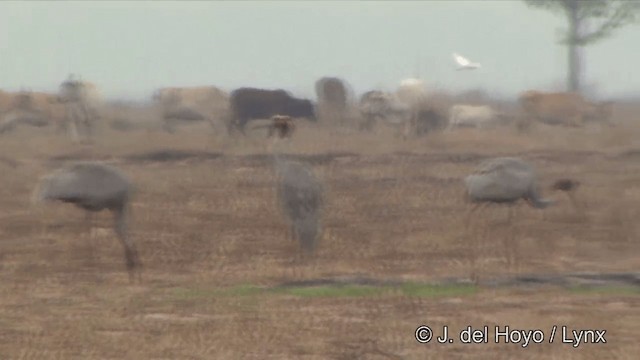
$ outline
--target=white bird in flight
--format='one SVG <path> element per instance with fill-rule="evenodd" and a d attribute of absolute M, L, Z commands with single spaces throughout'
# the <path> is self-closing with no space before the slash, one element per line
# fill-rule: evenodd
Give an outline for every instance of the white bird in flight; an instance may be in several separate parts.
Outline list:
<path fill-rule="evenodd" d="M 478 63 L 473 63 L 468 59 L 456 53 L 452 53 L 454 61 L 460 66 L 456 69 L 459 70 L 471 70 L 476 69 L 481 67 L 482 66 Z"/>

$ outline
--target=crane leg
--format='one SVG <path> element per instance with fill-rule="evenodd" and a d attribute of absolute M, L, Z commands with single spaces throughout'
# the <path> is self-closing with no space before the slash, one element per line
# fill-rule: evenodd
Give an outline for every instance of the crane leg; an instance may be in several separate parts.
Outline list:
<path fill-rule="evenodd" d="M 584 206 L 580 204 L 576 201 L 575 196 L 573 191 L 570 191 L 566 193 L 573 207 L 580 218 L 585 219 L 586 219 L 586 215 L 585 211 Z"/>
<path fill-rule="evenodd" d="M 293 223 L 293 221 L 290 226 L 290 235 L 291 241 L 295 242 L 297 239 L 295 227 Z"/>
<path fill-rule="evenodd" d="M 95 265 L 95 257 L 94 244 L 95 240 L 94 221 L 94 213 L 90 211 L 85 211 L 85 223 L 88 229 L 89 238 L 88 241 L 88 253 L 87 260 L 90 265 Z"/>
<path fill-rule="evenodd" d="M 513 219 L 515 210 L 513 204 L 509 204 L 511 205 L 508 205 L 508 215 L 507 222 L 508 224 L 512 224 Z"/>
<path fill-rule="evenodd" d="M 466 221 L 466 232 L 471 241 L 471 246 L 468 247 L 469 253 L 468 257 L 470 264 L 470 277 L 473 283 L 476 284 L 479 282 L 479 278 L 478 259 L 480 253 L 481 247 L 481 243 L 480 239 L 481 235 L 477 232 L 472 232 L 470 227 L 473 214 L 481 208 L 485 207 L 487 203 L 475 203 L 469 210 L 467 214 Z"/>
<path fill-rule="evenodd" d="M 504 239 L 504 246 L 506 254 L 507 266 L 511 268 L 515 267 L 517 273 L 518 267 L 519 255 L 518 257 L 517 228 L 513 220 L 515 215 L 517 218 L 517 208 L 513 207 L 516 205 L 509 205 L 509 215 L 508 232 Z"/>
<path fill-rule="evenodd" d="M 473 205 L 467 214 L 466 224 L 466 228 L 469 229 L 471 221 L 472 215 L 479 209 L 486 206 L 486 203 L 475 203 L 477 204 L 473 204 Z"/>
<path fill-rule="evenodd" d="M 135 244 L 128 235 L 126 229 L 125 211 L 115 212 L 115 229 L 117 236 L 121 243 L 124 249 L 125 260 L 130 282 L 133 282 L 137 274 L 138 281 L 141 281 L 141 272 L 142 264 L 139 258 L 138 252 Z"/>

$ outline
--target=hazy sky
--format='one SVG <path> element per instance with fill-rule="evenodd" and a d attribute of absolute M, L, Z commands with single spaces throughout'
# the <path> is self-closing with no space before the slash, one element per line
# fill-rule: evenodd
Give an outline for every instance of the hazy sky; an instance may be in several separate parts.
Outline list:
<path fill-rule="evenodd" d="M 155 87 L 168 86 L 215 85 L 227 90 L 240 86 L 281 87 L 303 96 L 313 96 L 313 83 L 322 75 L 343 77 L 359 92 L 374 88 L 393 89 L 403 78 L 419 75 L 430 88 L 443 88 L 455 91 L 483 87 L 491 92 L 508 95 L 530 88 L 552 89 L 564 86 L 566 49 L 556 43 L 559 29 L 564 28 L 564 19 L 541 10 L 529 9 L 519 0 L 501 1 L 347 2 L 343 1 L 273 2 L 170 2 L 166 1 L 0 2 L 0 89 L 54 90 L 72 72 L 96 83 L 107 97 L 148 98 Z M 631 92 L 640 94 L 640 26 L 627 26 L 610 39 L 586 49 L 586 83 L 597 86 L 600 94 L 607 96 Z M 471 72 L 456 72 L 450 55 L 454 50 L 482 64 L 484 68 Z"/>

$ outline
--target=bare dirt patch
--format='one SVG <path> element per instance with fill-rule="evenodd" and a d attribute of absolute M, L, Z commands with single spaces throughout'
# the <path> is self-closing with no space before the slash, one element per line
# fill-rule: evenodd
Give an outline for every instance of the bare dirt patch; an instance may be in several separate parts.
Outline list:
<path fill-rule="evenodd" d="M 640 214 L 640 165 L 633 154 L 640 129 L 631 121 L 616 128 L 593 132 L 541 127 L 524 136 L 506 128 L 479 133 L 464 130 L 403 141 L 387 131 L 376 134 L 337 134 L 320 126 L 301 125 L 286 153 L 311 163 L 328 188 L 324 232 L 316 258 L 304 263 L 276 206 L 272 163 L 265 138 L 217 139 L 208 127 L 186 127 L 174 135 L 156 131 L 122 133 L 105 129 L 91 146 L 70 144 L 65 137 L 37 131 L 20 131 L 0 141 L 0 153 L 20 166 L 0 162 L 4 185 L 0 189 L 0 288 L 0 358 L 121 359 L 341 359 L 492 358 L 635 359 L 639 350 L 640 296 L 622 288 L 636 281 L 630 273 L 640 266 L 637 219 Z M 128 284 L 121 247 L 112 233 L 109 214 L 99 214 L 90 230 L 81 211 L 60 203 L 33 208 L 28 202 L 37 178 L 61 162 L 92 159 L 112 162 L 130 175 L 138 189 L 133 203 L 131 228 L 145 267 L 142 283 Z M 537 166 L 544 193 L 559 202 L 545 213 L 519 205 L 513 224 L 506 223 L 507 210 L 497 206 L 481 212 L 466 229 L 462 180 L 481 160 L 494 156 L 522 156 Z M 454 329 L 497 325 L 549 331 L 554 324 L 583 329 L 607 329 L 607 343 L 576 348 L 558 343 L 534 345 L 524 350 L 516 344 L 418 344 L 412 336 L 421 324 Z M 468 280 L 473 258 L 480 272 L 481 284 L 473 293 L 432 295 L 427 291 L 354 292 L 345 296 L 315 296 L 308 292 L 253 292 L 252 287 L 271 288 L 284 284 L 332 286 L 330 279 L 371 279 L 355 285 L 382 287 L 397 284 L 427 284 L 449 279 Z M 582 184 L 576 195 L 585 205 L 585 217 L 579 217 L 567 199 L 547 190 L 556 178 L 577 178 Z M 576 290 L 572 287 L 588 281 L 574 274 L 592 273 L 605 278 L 599 292 Z M 517 263 L 506 263 L 504 241 L 517 243 Z M 568 277 L 569 286 L 530 279 Z M 502 279 L 507 283 L 492 287 L 491 282 Z M 519 287 L 507 282 L 519 278 Z"/>

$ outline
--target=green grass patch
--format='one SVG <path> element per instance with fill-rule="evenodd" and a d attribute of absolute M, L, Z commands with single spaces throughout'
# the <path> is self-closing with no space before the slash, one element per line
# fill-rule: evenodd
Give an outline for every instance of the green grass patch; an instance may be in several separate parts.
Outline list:
<path fill-rule="evenodd" d="M 640 295 L 640 287 L 634 286 L 612 285 L 608 285 L 606 286 L 577 286 L 569 287 L 568 290 L 573 293 L 580 294 L 588 294 L 611 295 Z"/>
<path fill-rule="evenodd" d="M 177 299 L 184 300 L 219 297 L 235 297 L 252 296 L 257 295 L 265 291 L 265 289 L 251 284 L 238 285 L 238 286 L 219 288 L 204 288 L 206 289 L 199 288 L 191 289 L 179 288 L 173 289 L 173 294 Z"/>
<path fill-rule="evenodd" d="M 286 295 L 309 298 L 346 297 L 389 296 L 395 296 L 399 295 L 418 297 L 464 296 L 476 293 L 477 289 L 474 285 L 439 285 L 412 283 L 407 283 L 397 286 L 383 286 L 343 284 L 312 286 L 298 286 L 271 288 L 264 288 L 249 284 L 245 284 L 231 287 L 208 289 L 192 289 L 178 288 L 173 290 L 174 297 L 178 300 L 187 300 L 222 297 L 251 297 L 261 295 Z"/>
<path fill-rule="evenodd" d="M 323 286 L 316 286 L 294 287 L 281 288 L 272 290 L 270 292 L 285 294 L 301 297 L 360 297 L 382 295 L 389 292 L 389 288 L 384 287 L 353 285 L 327 285 Z"/>
<path fill-rule="evenodd" d="M 467 284 L 433 285 L 434 284 L 405 283 L 400 286 L 402 293 L 407 296 L 424 297 L 457 296 L 462 296 L 475 294 L 477 291 L 477 287 L 473 285 Z"/>

